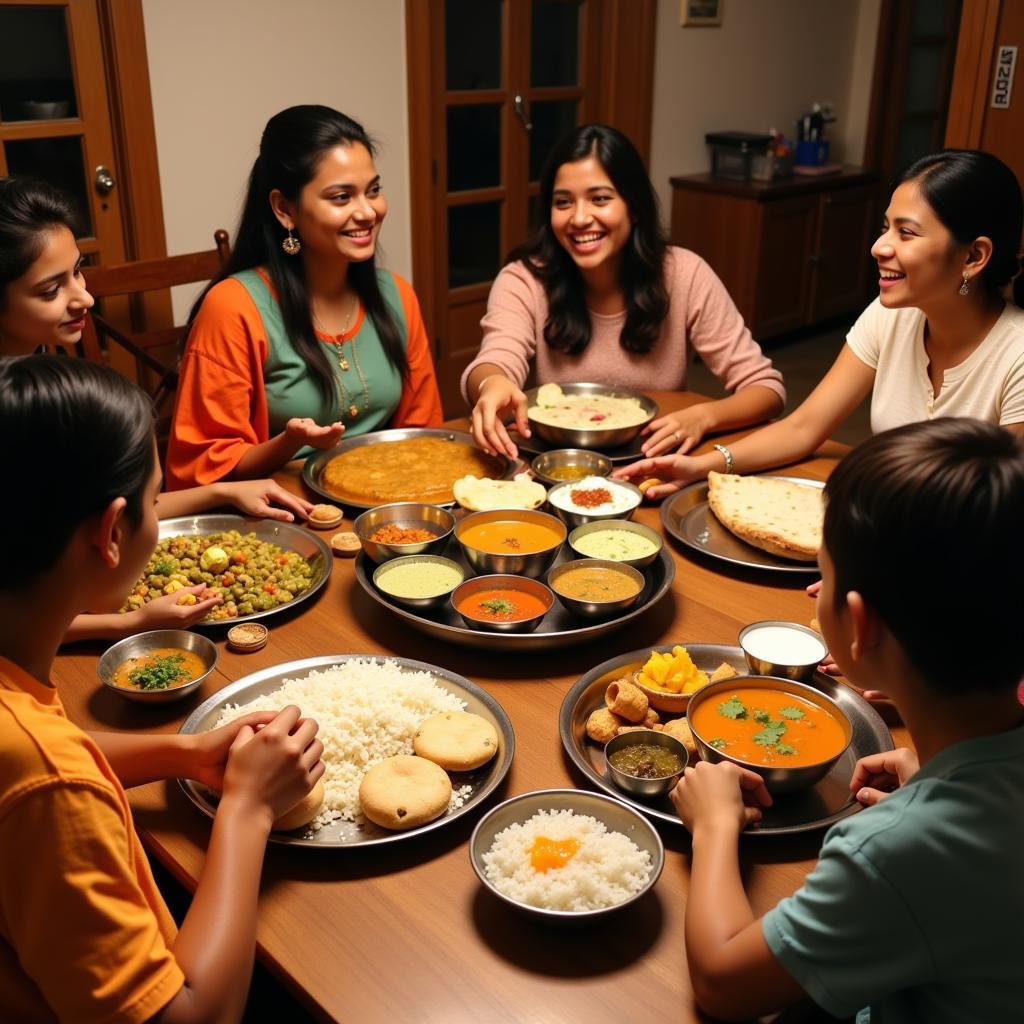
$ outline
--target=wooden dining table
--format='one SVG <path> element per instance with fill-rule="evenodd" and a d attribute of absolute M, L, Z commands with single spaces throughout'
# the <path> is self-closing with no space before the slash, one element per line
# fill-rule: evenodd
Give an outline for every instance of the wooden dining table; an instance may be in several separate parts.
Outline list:
<path fill-rule="evenodd" d="M 509 774 L 482 810 L 429 833 L 385 846 L 314 849 L 271 844 L 267 850 L 259 904 L 258 959 L 314 1016 L 323 1020 L 353 1022 L 529 1022 L 535 1024 L 637 1020 L 684 1022 L 704 1019 L 694 1004 L 687 968 L 683 922 L 689 884 L 689 835 L 681 825 L 658 824 L 667 856 L 658 884 L 637 903 L 587 928 L 555 928 L 518 913 L 485 890 L 469 865 L 468 840 L 479 815 L 502 800 L 529 791 L 589 785 L 563 751 L 558 728 L 559 705 L 574 682 L 595 665 L 627 651 L 667 642 L 735 644 L 740 627 L 755 620 L 782 619 L 807 623 L 815 606 L 804 590 L 809 577 L 745 570 L 696 556 L 666 537 L 677 572 L 667 595 L 624 628 L 581 645 L 523 654 L 457 647 L 415 631 L 360 589 L 351 559 L 335 558 L 330 582 L 313 599 L 269 618 L 270 643 L 257 653 L 238 654 L 226 649 L 222 630 L 211 632 L 221 651 L 219 665 L 198 694 L 181 703 L 139 707 L 97 684 L 97 646 L 84 644 L 62 650 L 52 676 L 72 719 L 82 727 L 103 730 L 176 731 L 190 711 L 229 682 L 276 664 L 320 655 L 391 654 L 437 665 L 467 677 L 499 700 L 515 730 L 516 750 Z M 137 788 L 130 793 L 136 826 L 148 850 L 188 889 L 196 887 L 212 825 L 173 780 Z M 745 836 L 740 843 L 741 872 L 756 915 L 797 889 L 814 863 L 824 834 L 822 830 L 790 836 Z M 846 449 L 832 442 L 786 472 L 823 481 Z M 705 400 L 692 393 L 651 393 L 665 413 Z M 634 518 L 660 530 L 658 505 L 644 504 Z M 302 492 L 298 463 L 277 474 L 284 486 Z M 892 727 L 897 746 L 908 741 L 904 729 Z"/>

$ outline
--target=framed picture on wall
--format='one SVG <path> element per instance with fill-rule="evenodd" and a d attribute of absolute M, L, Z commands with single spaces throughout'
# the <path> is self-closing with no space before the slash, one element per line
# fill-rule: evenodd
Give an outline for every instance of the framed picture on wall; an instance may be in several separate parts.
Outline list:
<path fill-rule="evenodd" d="M 721 9 L 723 0 L 680 0 L 680 22 L 683 27 L 708 27 L 721 25 Z"/>

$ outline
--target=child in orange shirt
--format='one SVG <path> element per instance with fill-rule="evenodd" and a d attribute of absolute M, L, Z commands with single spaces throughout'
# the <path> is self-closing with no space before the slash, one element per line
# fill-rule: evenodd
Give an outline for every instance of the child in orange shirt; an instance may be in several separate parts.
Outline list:
<path fill-rule="evenodd" d="M 316 725 L 293 706 L 276 713 L 256 713 L 200 736 L 85 733 L 70 722 L 48 677 L 58 646 L 79 608 L 115 609 L 150 555 L 157 539 L 156 499 L 161 485 L 150 402 L 136 386 L 106 368 L 78 360 L 31 356 L 0 359 L 0 477 L 32 495 L 32 509 L 11 500 L 0 504 L 0 532 L 8 541 L 0 587 L 0 951 L 0 1019 L 25 1024 L 46 1020 L 143 1022 L 159 1013 L 162 1024 L 241 1019 L 253 966 L 258 889 L 264 849 L 273 821 L 306 794 L 324 771 Z M 132 821 L 124 788 L 174 776 L 191 778 L 222 791 L 202 876 L 179 932 L 160 897 Z M 40 471 L 39 452 L 61 453 L 59 471 Z"/>

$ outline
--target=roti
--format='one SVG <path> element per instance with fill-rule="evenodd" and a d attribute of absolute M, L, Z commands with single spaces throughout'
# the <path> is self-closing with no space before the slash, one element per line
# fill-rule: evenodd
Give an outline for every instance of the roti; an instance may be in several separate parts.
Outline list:
<path fill-rule="evenodd" d="M 710 472 L 708 499 L 712 512 L 728 530 L 745 542 L 777 556 L 798 561 L 816 562 L 822 535 L 823 513 L 822 491 L 818 488 L 769 477 L 744 477 L 739 475 Z"/>

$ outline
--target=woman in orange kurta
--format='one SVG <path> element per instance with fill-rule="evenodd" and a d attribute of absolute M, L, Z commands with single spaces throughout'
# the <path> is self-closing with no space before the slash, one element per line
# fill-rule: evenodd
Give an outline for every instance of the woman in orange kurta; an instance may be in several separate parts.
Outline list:
<path fill-rule="evenodd" d="M 369 138 L 356 122 L 324 106 L 298 106 L 282 111 L 268 122 L 251 178 L 233 253 L 222 275 L 197 302 L 184 358 L 167 460 L 168 485 L 173 488 L 267 475 L 292 458 L 335 446 L 342 433 L 360 434 L 390 426 L 440 426 L 443 417 L 427 337 L 416 297 L 407 281 L 375 266 L 376 239 L 387 209 Z"/>

